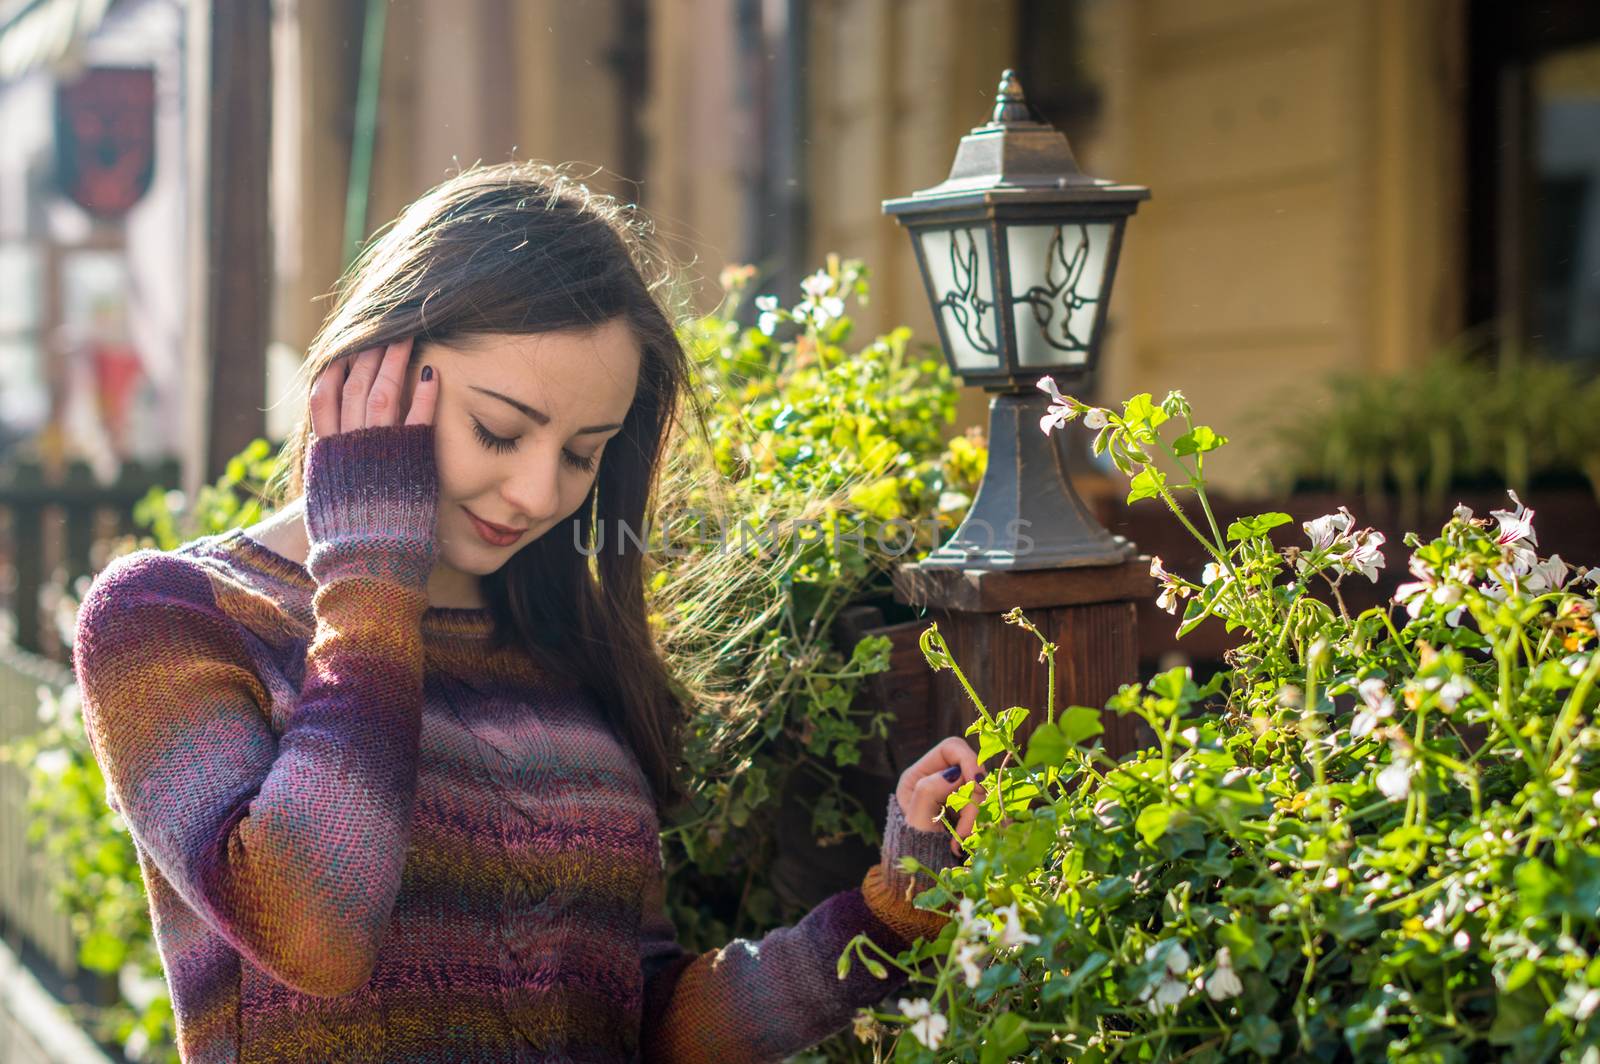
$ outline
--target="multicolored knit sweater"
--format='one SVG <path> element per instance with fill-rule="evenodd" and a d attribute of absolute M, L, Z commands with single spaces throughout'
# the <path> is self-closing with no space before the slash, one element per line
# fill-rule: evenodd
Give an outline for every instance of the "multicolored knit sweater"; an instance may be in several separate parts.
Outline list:
<path fill-rule="evenodd" d="M 198 539 L 172 552 L 141 551 L 116 560 L 94 583 L 81 608 L 74 653 L 89 740 L 137 846 L 186 1062 L 777 1061 L 848 1026 L 855 1010 L 903 988 L 904 975 L 875 979 L 858 962 L 841 982 L 835 964 L 847 942 L 862 931 L 892 955 L 946 922 L 907 900 L 929 881 L 910 882 L 897 863 L 907 853 L 934 869 L 954 864 L 946 833 L 912 830 L 891 795 L 881 862 L 791 926 L 695 956 L 683 950 L 665 913 L 659 827 L 646 777 L 582 690 L 539 672 L 523 653 L 491 650 L 489 611 L 427 606 L 437 489 L 431 425 L 360 429 L 316 441 L 309 459 L 306 516 L 311 549 L 304 568 L 237 531 Z"/>

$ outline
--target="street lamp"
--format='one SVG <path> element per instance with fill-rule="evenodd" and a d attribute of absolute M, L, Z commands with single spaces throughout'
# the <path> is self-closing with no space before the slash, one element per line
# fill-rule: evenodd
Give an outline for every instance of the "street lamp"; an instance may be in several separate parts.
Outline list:
<path fill-rule="evenodd" d="M 991 393 L 988 467 L 966 519 L 951 538 L 919 564 L 924 568 L 1025 570 L 1117 564 L 1135 555 L 1134 544 L 1105 530 L 1085 507 L 1068 478 L 1065 433 L 1044 434 L 1038 425 L 1050 402 L 1036 381 L 1049 374 L 1064 391 L 1087 384 L 1095 368 L 1125 223 L 1150 190 L 1083 175 L 1063 134 L 1035 117 L 1012 70 L 1003 73 L 991 121 L 962 137 L 948 178 L 938 185 L 883 202 L 883 210 L 909 229 L 936 321 L 942 348 L 953 373 Z"/>

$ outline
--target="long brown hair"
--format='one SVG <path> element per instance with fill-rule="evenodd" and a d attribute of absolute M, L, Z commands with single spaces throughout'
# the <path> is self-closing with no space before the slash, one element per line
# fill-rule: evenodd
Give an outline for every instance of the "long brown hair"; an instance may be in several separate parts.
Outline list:
<path fill-rule="evenodd" d="M 430 342 L 445 343 L 475 334 L 523 334 L 590 328 L 620 318 L 630 325 L 643 353 L 637 389 L 620 431 L 607 448 L 589 495 L 572 519 L 579 525 L 572 537 L 551 529 L 479 582 L 495 621 L 495 644 L 521 646 L 543 668 L 587 686 L 614 731 L 630 745 L 651 785 L 662 819 L 686 797 L 675 770 L 680 760 L 681 701 L 652 636 L 645 599 L 645 552 L 637 550 L 580 550 L 596 527 L 644 529 L 670 435 L 688 412 L 691 426 L 705 439 L 704 412 L 689 385 L 691 369 L 674 327 L 673 269 L 654 238 L 652 226 L 636 208 L 590 190 L 564 168 L 525 161 L 466 169 L 418 199 L 354 261 L 336 288 L 337 304 L 312 343 L 299 373 L 297 392 L 306 402 L 317 375 L 343 355 L 411 336 L 415 362 Z M 301 496 L 310 431 L 308 405 L 287 440 L 269 495 L 281 503 Z"/>

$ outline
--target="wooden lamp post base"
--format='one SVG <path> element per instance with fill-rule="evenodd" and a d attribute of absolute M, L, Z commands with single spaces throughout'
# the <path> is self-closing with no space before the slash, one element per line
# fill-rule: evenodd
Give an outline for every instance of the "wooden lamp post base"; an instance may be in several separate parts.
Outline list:
<path fill-rule="evenodd" d="M 1004 621 L 1004 613 L 1018 606 L 1045 637 L 1056 644 L 1056 711 L 1075 704 L 1098 709 L 1124 684 L 1138 680 L 1137 600 L 1156 591 L 1148 556 L 1118 564 L 1028 571 L 927 568 L 905 563 L 893 575 L 897 600 L 927 609 L 927 620 L 937 622 L 950 652 L 990 712 L 1023 705 L 1033 711 L 1016 733 L 1020 744 L 1044 718 L 1048 676 L 1039 641 L 1032 633 Z M 943 671 L 933 675 L 928 710 L 935 736 L 962 735 L 978 713 L 954 675 Z M 1144 744 L 1136 717 L 1105 717 L 1103 743 L 1111 756 L 1120 756 Z"/>

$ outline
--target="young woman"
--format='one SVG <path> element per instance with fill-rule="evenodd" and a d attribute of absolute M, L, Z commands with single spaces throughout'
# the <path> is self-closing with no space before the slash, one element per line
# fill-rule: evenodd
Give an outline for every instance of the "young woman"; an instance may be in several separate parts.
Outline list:
<path fill-rule="evenodd" d="M 642 527 L 670 429 L 677 423 L 687 372 L 637 215 L 548 167 L 517 164 L 467 170 L 417 201 L 353 268 L 305 363 L 306 413 L 287 446 L 281 508 L 259 525 L 117 559 L 95 582 L 81 608 L 74 654 L 89 735 L 116 807 L 136 841 L 185 1061 L 776 1061 L 847 1026 L 855 1010 L 900 989 L 905 977 L 835 976 L 842 947 L 861 931 L 892 954 L 946 919 L 914 908 L 902 855 L 937 869 L 959 861 L 960 843 L 937 818 L 949 793 L 979 770 L 963 739 L 948 737 L 905 773 L 889 803 L 880 864 L 792 926 L 696 956 L 681 949 L 665 911 L 659 827 L 683 794 L 674 780 L 680 712 L 648 633 L 640 552 L 581 552 L 596 521 Z M 971 833 L 970 808 L 955 833 Z"/>

